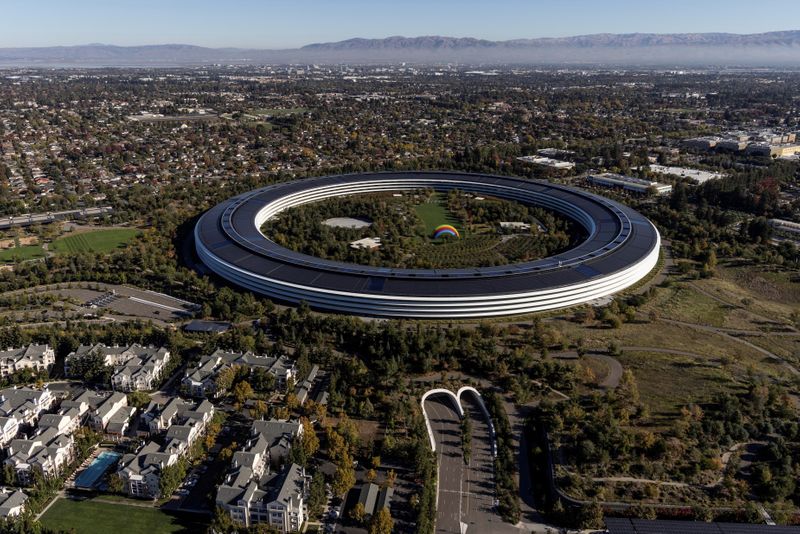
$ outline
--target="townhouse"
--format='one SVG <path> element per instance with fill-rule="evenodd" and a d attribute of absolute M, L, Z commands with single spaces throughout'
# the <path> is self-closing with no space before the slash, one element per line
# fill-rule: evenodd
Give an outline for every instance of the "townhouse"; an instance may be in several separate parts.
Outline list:
<path fill-rule="evenodd" d="M 26 387 L 13 387 L 0 390 L 0 418 L 13 418 L 17 423 L 0 420 L 5 430 L 10 432 L 16 424 L 17 430 L 21 427 L 33 427 L 41 414 L 52 407 L 56 399 L 50 391 L 46 388 L 39 390 Z M 10 436 L 15 437 L 16 432 Z"/>
<path fill-rule="evenodd" d="M 94 345 L 83 345 L 66 357 L 65 362 L 65 373 L 69 376 L 73 375 L 76 360 L 94 355 L 99 356 L 105 365 L 113 367 L 111 378 L 111 385 L 113 390 L 126 392 L 156 389 L 163 376 L 163 372 L 171 358 L 171 353 L 165 348 L 144 347 L 136 344 L 124 347 L 96 344 Z"/>
<path fill-rule="evenodd" d="M 12 348 L 0 351 L 0 377 L 5 377 L 24 369 L 31 369 L 37 371 L 49 371 L 55 363 L 55 357 L 54 350 L 48 345 L 37 345 L 31 344 L 26 347 L 16 348 Z"/>
<path fill-rule="evenodd" d="M 282 532 L 297 532 L 305 521 L 306 513 L 305 500 L 307 496 L 308 478 L 301 467 L 293 463 L 281 470 L 279 474 L 270 473 L 270 465 L 282 464 L 291 449 L 293 440 L 302 434 L 302 425 L 298 422 L 272 420 L 254 422 L 250 437 L 241 450 L 234 453 L 230 469 L 223 484 L 218 487 L 216 503 L 228 512 L 234 520 L 248 526 L 260 523 L 267 523 Z"/>
<path fill-rule="evenodd" d="M 152 427 L 164 432 L 161 442 L 151 441 L 135 454 L 128 454 L 122 458 L 118 473 L 123 482 L 125 490 L 130 496 L 144 498 L 160 498 L 160 479 L 162 470 L 177 463 L 180 458 L 186 455 L 194 444 L 204 433 L 214 414 L 214 407 L 209 401 L 205 400 L 191 408 L 167 403 L 163 409 L 167 414 L 165 418 L 150 416 L 149 421 L 159 421 Z M 147 413 L 153 413 L 149 407 Z M 175 411 L 174 417 L 169 414 Z"/>
<path fill-rule="evenodd" d="M 216 378 L 223 369 L 239 366 L 250 369 L 251 374 L 255 368 L 264 369 L 275 377 L 278 388 L 282 389 L 297 376 L 293 360 L 283 355 L 276 357 L 255 355 L 251 352 L 243 353 L 235 353 L 218 350 L 210 355 L 206 355 L 201 358 L 197 365 L 187 371 L 181 383 L 181 387 L 184 393 L 196 397 L 215 397 L 225 392 L 217 390 Z"/>
<path fill-rule="evenodd" d="M 306 498 L 308 494 L 309 478 L 302 467 L 292 463 L 279 474 L 268 475 L 260 479 L 252 478 L 248 480 L 245 472 L 240 472 L 237 477 L 226 481 L 226 483 L 218 488 L 216 505 L 228 511 L 232 519 L 248 527 L 261 523 L 266 523 L 283 533 L 299 532 L 307 516 Z"/>
<path fill-rule="evenodd" d="M 15 488 L 0 487 L 0 518 L 6 519 L 16 517 L 22 514 L 27 500 L 27 495 L 23 492 Z"/>
<path fill-rule="evenodd" d="M 6 449 L 7 457 L 3 463 L 11 467 L 15 472 L 17 480 L 21 485 L 31 485 L 35 480 L 34 471 L 38 471 L 42 476 L 49 477 L 56 476 L 62 472 L 63 468 L 71 462 L 74 456 L 74 440 L 71 434 L 61 434 L 57 428 L 50 427 L 39 430 L 33 437 L 26 439 L 13 439 Z"/>

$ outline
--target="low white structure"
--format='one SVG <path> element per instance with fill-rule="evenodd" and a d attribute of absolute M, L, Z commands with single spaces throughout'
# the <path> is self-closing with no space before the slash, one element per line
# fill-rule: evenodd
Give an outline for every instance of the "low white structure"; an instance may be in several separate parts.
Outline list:
<path fill-rule="evenodd" d="M 527 232 L 531 229 L 531 224 L 519 221 L 501 221 L 499 224 L 502 229 Z"/>
<path fill-rule="evenodd" d="M 692 180 L 695 184 L 702 184 L 708 181 L 719 179 L 725 177 L 723 173 L 687 168 L 683 167 L 667 166 L 656 164 L 650 164 L 649 167 L 650 171 L 659 174 L 668 175 L 672 175 Z"/>
<path fill-rule="evenodd" d="M 796 234 L 800 234 L 800 223 L 795 222 L 781 219 L 769 219 L 769 223 L 775 230 L 785 232 Z"/>
<path fill-rule="evenodd" d="M 26 347 L 6 349 L 0 352 L 0 377 L 5 377 L 24 369 L 32 369 L 38 371 L 49 371 L 55 362 L 55 357 L 54 350 L 48 345 L 37 345 L 31 344 Z"/>
<path fill-rule="evenodd" d="M 663 184 L 654 181 L 633 177 L 612 173 L 601 173 L 588 176 L 588 181 L 593 184 L 608 187 L 619 187 L 625 190 L 631 191 L 642 194 L 652 191 L 658 194 L 669 194 L 672 190 L 671 184 Z"/>
<path fill-rule="evenodd" d="M 382 245 L 379 237 L 367 237 L 354 241 L 349 244 L 350 248 L 357 249 L 362 249 L 373 250 L 378 248 Z"/>
<path fill-rule="evenodd" d="M 365 220 L 349 217 L 336 217 L 334 218 L 326 219 L 322 224 L 329 227 L 338 228 L 360 229 L 371 226 L 370 222 Z"/>
<path fill-rule="evenodd" d="M 524 162 L 556 169 L 567 170 L 575 168 L 575 163 L 542 156 L 523 156 L 516 159 Z"/>

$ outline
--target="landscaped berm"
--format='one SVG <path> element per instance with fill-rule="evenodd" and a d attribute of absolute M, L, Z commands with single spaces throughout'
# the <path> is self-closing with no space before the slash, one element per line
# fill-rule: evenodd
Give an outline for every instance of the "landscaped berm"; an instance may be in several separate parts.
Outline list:
<path fill-rule="evenodd" d="M 204 531 L 204 527 L 166 513 L 155 508 L 89 501 L 77 501 L 61 498 L 54 503 L 41 518 L 42 525 L 55 531 L 74 532 L 82 534 L 132 534 L 136 533 L 161 534 L 200 532 Z"/>
<path fill-rule="evenodd" d="M 57 253 L 66 253 L 89 252 L 107 253 L 124 246 L 141 232 L 137 229 L 121 228 L 115 228 L 75 233 L 56 239 L 50 246 L 50 250 Z"/>

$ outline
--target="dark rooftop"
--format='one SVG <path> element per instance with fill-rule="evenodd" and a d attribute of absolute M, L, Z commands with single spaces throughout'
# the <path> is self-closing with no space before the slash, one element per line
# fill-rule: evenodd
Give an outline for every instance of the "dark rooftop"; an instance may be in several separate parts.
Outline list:
<path fill-rule="evenodd" d="M 755 534 L 759 533 L 770 534 L 800 534 L 800 527 L 792 526 L 776 526 L 736 523 L 709 523 L 689 521 L 669 520 L 650 520 L 619 518 L 606 518 L 605 522 L 610 534 Z"/>
<path fill-rule="evenodd" d="M 230 322 L 214 321 L 194 320 L 184 326 L 184 330 L 188 332 L 201 333 L 223 333 L 229 330 L 232 326 Z"/>

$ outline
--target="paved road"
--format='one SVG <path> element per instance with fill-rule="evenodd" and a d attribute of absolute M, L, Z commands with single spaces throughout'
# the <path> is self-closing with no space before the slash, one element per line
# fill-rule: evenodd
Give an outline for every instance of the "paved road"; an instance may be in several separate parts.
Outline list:
<path fill-rule="evenodd" d="M 461 442 L 460 418 L 451 400 L 443 396 L 435 396 L 426 400 L 425 409 L 430 418 L 436 443 L 439 474 L 436 532 L 444 534 L 485 533 L 518 533 L 519 529 L 503 522 L 493 509 L 494 499 L 493 461 L 488 425 L 479 407 L 468 394 L 462 400 L 465 410 L 471 419 L 472 425 L 471 456 L 469 465 L 464 464 Z"/>
<path fill-rule="evenodd" d="M 516 533 L 520 531 L 514 526 L 503 522 L 501 517 L 496 513 L 495 503 L 494 458 L 492 454 L 489 425 L 477 402 L 472 395 L 463 395 L 462 402 L 465 412 L 471 421 L 472 430 L 470 463 L 465 469 L 462 498 L 462 522 L 468 526 L 466 532 L 473 533 Z"/>
<path fill-rule="evenodd" d="M 430 419 L 436 443 L 439 487 L 438 491 L 436 533 L 460 533 L 460 494 L 463 481 L 463 469 L 464 465 L 461 447 L 459 416 L 450 399 L 441 396 L 437 396 L 426 400 L 425 409 Z"/>

